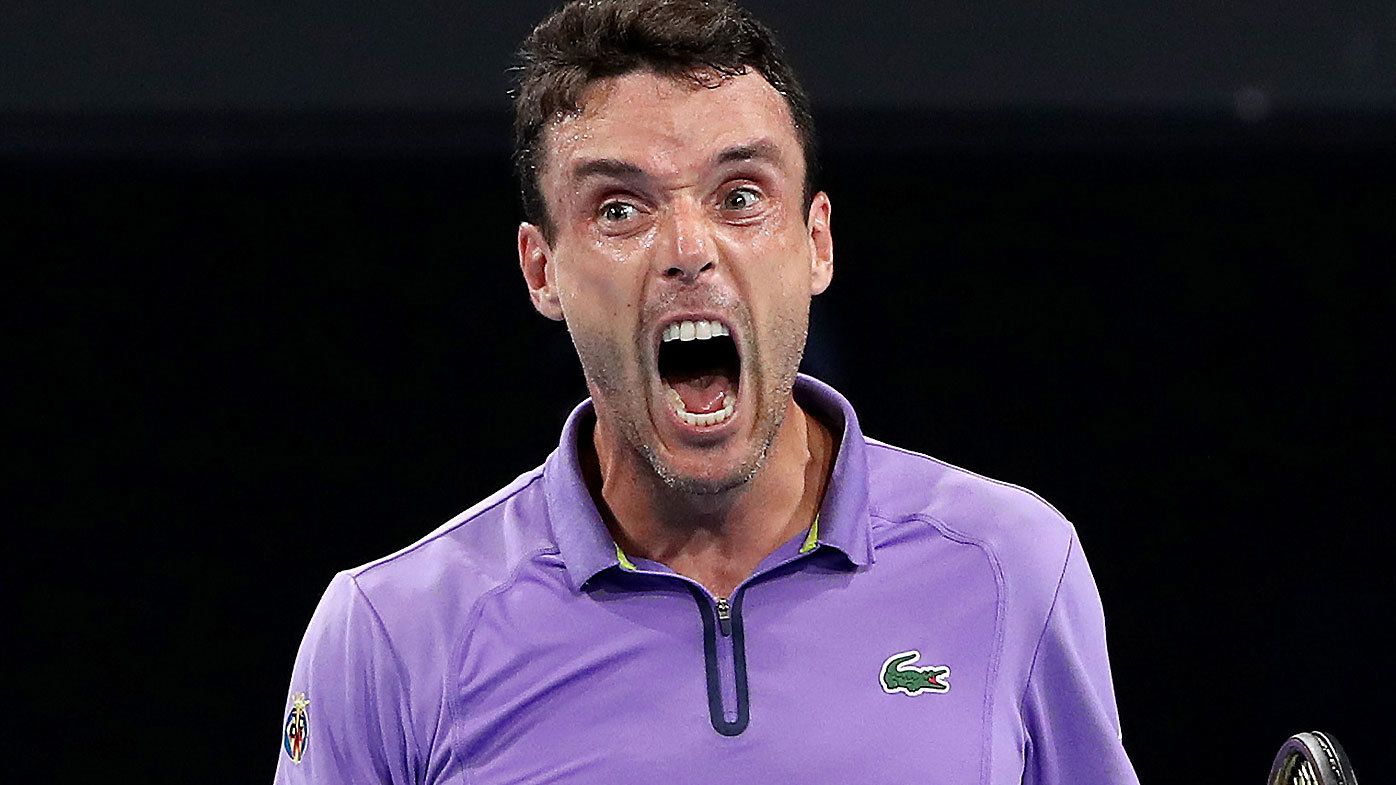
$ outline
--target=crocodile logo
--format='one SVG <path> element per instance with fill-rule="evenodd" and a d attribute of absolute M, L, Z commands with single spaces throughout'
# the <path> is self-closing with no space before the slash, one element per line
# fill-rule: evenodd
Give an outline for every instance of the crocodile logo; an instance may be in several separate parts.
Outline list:
<path fill-rule="evenodd" d="M 912 696 L 925 692 L 944 693 L 949 691 L 950 666 L 918 666 L 909 664 L 920 658 L 920 652 L 916 650 L 908 650 L 891 655 L 883 664 L 880 680 L 883 691 L 889 694 L 901 693 Z"/>

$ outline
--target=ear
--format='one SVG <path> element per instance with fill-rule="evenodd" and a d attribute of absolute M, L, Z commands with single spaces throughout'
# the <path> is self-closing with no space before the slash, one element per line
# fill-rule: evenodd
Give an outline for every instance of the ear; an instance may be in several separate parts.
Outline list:
<path fill-rule="evenodd" d="M 520 224 L 518 232 L 518 251 L 521 271 L 528 287 L 531 301 L 538 312 L 549 319 L 562 321 L 563 315 L 555 279 L 555 270 L 552 263 L 552 251 L 540 228 L 532 224 L 525 222 Z"/>
<path fill-rule="evenodd" d="M 833 277 L 833 245 L 830 222 L 831 216 L 831 204 L 827 194 L 821 191 L 812 198 L 806 223 L 811 251 L 811 295 L 818 295 L 827 289 Z"/>

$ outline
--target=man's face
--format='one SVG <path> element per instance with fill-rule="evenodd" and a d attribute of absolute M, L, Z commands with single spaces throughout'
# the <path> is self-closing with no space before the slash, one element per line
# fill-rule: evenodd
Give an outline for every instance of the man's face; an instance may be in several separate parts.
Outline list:
<path fill-rule="evenodd" d="M 810 298 L 827 287 L 833 271 L 828 199 L 819 193 L 806 214 L 803 203 L 804 156 L 783 98 L 757 73 L 707 80 L 706 86 L 643 71 L 593 83 L 584 94 L 579 113 L 557 120 L 546 133 L 541 184 L 554 230 L 550 241 L 531 225 L 520 227 L 520 259 L 536 307 L 547 316 L 566 319 L 601 423 L 644 459 L 671 488 L 690 493 L 714 493 L 738 487 L 755 476 L 784 417 L 807 333 Z"/>

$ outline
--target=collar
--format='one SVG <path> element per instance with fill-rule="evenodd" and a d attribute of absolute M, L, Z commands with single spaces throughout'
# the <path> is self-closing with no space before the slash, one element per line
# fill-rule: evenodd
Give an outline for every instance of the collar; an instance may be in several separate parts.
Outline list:
<path fill-rule="evenodd" d="M 868 471 L 866 444 L 851 404 L 833 388 L 812 377 L 800 373 L 796 380 L 793 393 L 797 403 L 840 433 L 837 445 L 837 453 L 820 510 L 805 537 L 801 553 L 823 546 L 837 550 L 859 568 L 872 562 L 868 500 Z M 544 467 L 544 490 L 551 529 L 574 589 L 578 590 L 597 573 L 629 561 L 611 537 L 583 479 L 578 451 L 579 436 L 594 422 L 595 412 L 589 398 L 571 412 L 563 429 L 558 449 L 548 459 Z"/>

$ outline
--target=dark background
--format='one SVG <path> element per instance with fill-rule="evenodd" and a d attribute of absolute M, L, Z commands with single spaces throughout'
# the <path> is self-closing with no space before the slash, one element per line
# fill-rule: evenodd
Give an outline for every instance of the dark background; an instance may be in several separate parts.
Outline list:
<path fill-rule="evenodd" d="M 1336 732 L 1368 779 L 1389 742 L 1392 589 L 1390 548 L 1392 249 L 1396 219 L 1396 5 L 1340 2 L 1290 11 L 1265 3 L 1119 3 L 1050 10 L 1029 2 L 998 0 L 957 6 L 862 3 L 823 8 L 752 4 L 784 37 L 816 103 L 837 240 L 836 284 L 816 304 L 807 366 L 853 399 L 867 433 L 1039 491 L 1076 522 L 1104 597 L 1126 744 L 1144 781 L 1261 783 L 1278 743 L 1301 728 Z M 0 252 L 9 262 L 7 323 L 16 546 L 10 551 L 21 622 L 9 644 L 22 733 L 7 781 L 269 782 L 294 650 L 319 594 L 334 572 L 398 549 L 543 459 L 584 386 L 564 331 L 531 313 L 514 260 L 515 192 L 508 165 L 508 54 L 549 3 L 146 4 L 6 7 L 0 32 Z"/>

